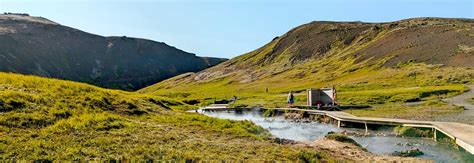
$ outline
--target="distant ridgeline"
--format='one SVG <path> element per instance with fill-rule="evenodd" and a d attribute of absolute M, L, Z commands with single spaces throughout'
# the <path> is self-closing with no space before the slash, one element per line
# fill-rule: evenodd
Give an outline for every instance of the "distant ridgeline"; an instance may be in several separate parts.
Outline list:
<path fill-rule="evenodd" d="M 131 90 L 135 90 L 174 76 L 187 72 L 196 72 L 217 64 L 227 59 L 199 57 L 194 54 L 186 52 L 161 42 L 129 37 L 105 37 L 88 33 L 72 28 L 60 25 L 47 19 L 39 17 L 33 17 L 23 13 L 6 13 L 0 16 L 0 71 L 27 74 L 85 82 L 104 87 Z"/>

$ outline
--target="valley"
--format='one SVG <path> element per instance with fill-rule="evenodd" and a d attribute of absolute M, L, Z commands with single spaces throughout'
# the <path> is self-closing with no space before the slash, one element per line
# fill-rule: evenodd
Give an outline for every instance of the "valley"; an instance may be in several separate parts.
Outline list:
<path fill-rule="evenodd" d="M 344 133 L 359 132 L 350 125 L 345 129 L 333 126 L 329 120 L 300 119 L 296 121 L 280 116 L 272 116 L 273 112 L 261 113 L 259 109 L 291 109 L 287 99 L 289 91 L 294 94 L 294 107 L 306 107 L 308 98 L 306 90 L 312 88 L 335 88 L 337 95 L 333 100 L 342 106 L 368 105 L 368 108 L 352 108 L 341 110 L 340 114 L 371 118 L 403 119 L 417 121 L 446 121 L 474 125 L 473 109 L 474 61 L 474 21 L 470 19 L 442 18 L 415 18 L 382 23 L 314 21 L 294 28 L 257 49 L 229 60 L 221 58 L 200 57 L 161 42 L 123 36 L 119 37 L 105 37 L 88 33 L 56 23 L 45 18 L 14 14 L 0 15 L 0 115 L 0 159 L 51 161 L 55 160 L 100 161 L 130 160 L 203 161 L 241 160 L 258 162 L 271 160 L 276 161 L 326 162 L 343 161 L 403 161 L 426 162 L 431 160 L 440 161 L 472 161 L 472 155 L 445 139 L 439 142 L 417 138 L 409 138 L 396 130 L 409 130 L 403 126 L 390 126 L 390 133 L 381 132 L 377 126 L 371 131 L 375 136 L 339 135 Z M 203 113 L 198 110 L 220 101 L 232 101 L 228 106 L 233 109 L 226 112 Z M 416 157 L 400 157 L 394 150 L 410 150 L 412 146 L 405 142 L 417 144 L 428 155 Z M 394 136 L 378 136 L 393 133 L 399 134 Z M 414 131 L 425 133 L 427 129 Z M 372 142 L 379 145 L 368 146 Z"/>

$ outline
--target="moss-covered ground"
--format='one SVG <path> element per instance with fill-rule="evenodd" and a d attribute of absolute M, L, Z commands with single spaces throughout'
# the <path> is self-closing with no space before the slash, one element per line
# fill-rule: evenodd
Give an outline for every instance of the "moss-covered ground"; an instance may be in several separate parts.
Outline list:
<path fill-rule="evenodd" d="M 352 114 L 356 116 L 365 117 L 370 117 L 393 118 L 411 119 L 418 120 L 432 120 L 436 117 L 448 114 L 453 114 L 461 112 L 464 110 L 462 107 L 456 106 L 439 101 L 432 100 L 418 105 L 412 106 L 408 106 L 401 104 L 394 104 L 376 105 L 372 108 L 362 109 L 355 109 L 343 110 L 346 112 Z"/>

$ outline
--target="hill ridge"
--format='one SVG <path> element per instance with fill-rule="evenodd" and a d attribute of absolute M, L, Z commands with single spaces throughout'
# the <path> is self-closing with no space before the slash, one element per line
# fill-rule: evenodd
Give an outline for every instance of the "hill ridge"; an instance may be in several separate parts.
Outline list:
<path fill-rule="evenodd" d="M 311 22 L 294 28 L 259 48 L 197 73 L 189 73 L 168 79 L 138 91 L 165 96 L 167 92 L 174 92 L 168 96 L 183 98 L 187 100 L 209 101 L 205 98 L 214 97 L 225 98 L 234 95 L 240 96 L 240 103 L 244 105 L 269 106 L 284 105 L 284 94 L 291 90 L 302 92 L 308 88 L 315 88 L 333 85 L 346 94 L 341 96 L 342 103 L 356 103 L 361 104 L 394 101 L 398 102 L 414 98 L 419 100 L 425 98 L 415 93 L 379 93 L 369 96 L 351 97 L 353 90 L 371 90 L 375 92 L 382 88 L 397 90 L 397 88 L 419 88 L 429 94 L 431 88 L 440 89 L 444 86 L 456 85 L 455 90 L 450 89 L 445 92 L 455 92 L 464 88 L 463 84 L 472 82 L 474 78 L 474 59 L 473 42 L 474 19 L 422 18 L 416 18 L 384 23 L 365 23 L 353 22 L 331 23 Z"/>
<path fill-rule="evenodd" d="M 147 39 L 122 36 L 113 36 L 105 37 L 58 24 L 44 18 L 21 15 L 0 15 L 0 56 L 0 71 L 36 75 L 84 82 L 104 87 L 131 90 L 136 90 L 182 73 L 199 71 L 226 60 L 222 58 L 200 57 L 193 53 L 187 52 L 165 43 Z"/>

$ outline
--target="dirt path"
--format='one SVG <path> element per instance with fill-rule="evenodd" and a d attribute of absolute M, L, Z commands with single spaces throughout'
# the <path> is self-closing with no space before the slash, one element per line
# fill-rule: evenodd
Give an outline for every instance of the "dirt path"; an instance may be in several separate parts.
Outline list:
<path fill-rule="evenodd" d="M 459 106 L 463 106 L 468 110 L 474 110 L 474 105 L 468 102 L 468 100 L 470 97 L 474 97 L 474 85 L 468 85 L 469 89 L 470 89 L 469 91 L 459 95 L 449 98 L 443 99 L 443 101 Z"/>
<path fill-rule="evenodd" d="M 445 121 L 456 122 L 465 123 L 469 124 L 474 125 L 474 105 L 468 102 L 469 97 L 474 97 L 474 85 L 469 85 L 469 91 L 459 95 L 452 97 L 444 99 L 442 101 L 458 106 L 462 106 L 466 109 L 462 112 L 457 114 L 441 116 L 435 118 L 436 121 Z"/>

